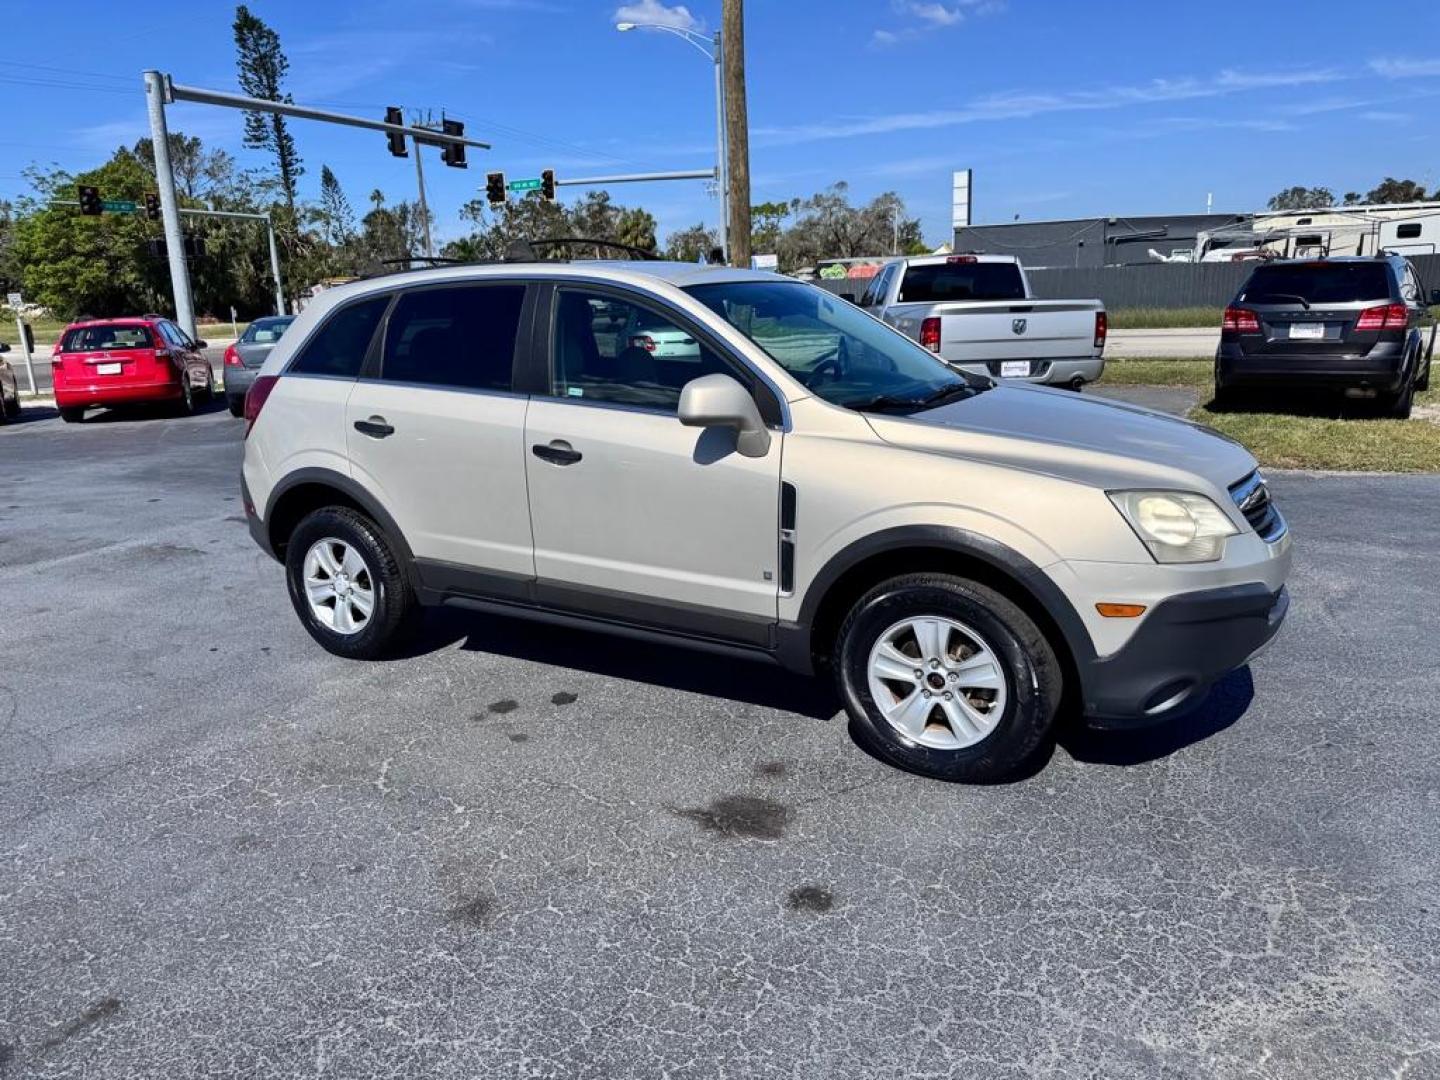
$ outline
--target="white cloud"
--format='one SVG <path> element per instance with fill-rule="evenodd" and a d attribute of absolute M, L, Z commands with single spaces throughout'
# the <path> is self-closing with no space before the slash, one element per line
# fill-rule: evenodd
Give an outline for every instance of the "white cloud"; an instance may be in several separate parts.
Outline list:
<path fill-rule="evenodd" d="M 1224 72 L 1213 78 L 1156 79 L 1144 84 L 1065 92 L 1015 91 L 987 95 L 960 107 L 908 113 L 892 113 L 869 117 L 854 117 L 799 125 L 756 128 L 755 136 L 777 141 L 811 141 L 916 130 L 930 130 L 987 121 L 1021 119 L 1061 112 L 1106 110 L 1143 105 L 1216 97 L 1261 88 L 1294 87 L 1327 82 L 1343 78 L 1337 71 L 1312 69 L 1283 72 Z"/>
<path fill-rule="evenodd" d="M 939 2 L 918 2 L 911 0 L 902 5 L 903 10 L 925 22 L 935 26 L 951 26 L 963 21 L 966 16 L 959 6 L 949 7 Z"/>
<path fill-rule="evenodd" d="M 705 29 L 703 21 L 692 14 L 686 6 L 678 4 L 669 7 L 660 0 L 638 0 L 638 2 L 624 4 L 617 8 L 612 18 L 615 23 L 628 22 L 639 24 L 658 24 L 685 30 L 698 31 Z"/>
<path fill-rule="evenodd" d="M 882 29 L 875 29 L 872 35 L 872 44 L 879 47 L 890 47 L 900 42 L 902 35 L 896 32 Z"/>
<path fill-rule="evenodd" d="M 1440 59 L 1419 59 L 1394 57 L 1372 59 L 1369 64 L 1372 70 L 1383 77 L 1393 79 L 1440 76 Z"/>
<path fill-rule="evenodd" d="M 1412 118 L 1409 114 L 1393 111 L 1373 110 L 1359 114 L 1361 119 L 1372 122 L 1394 124 L 1408 123 Z"/>

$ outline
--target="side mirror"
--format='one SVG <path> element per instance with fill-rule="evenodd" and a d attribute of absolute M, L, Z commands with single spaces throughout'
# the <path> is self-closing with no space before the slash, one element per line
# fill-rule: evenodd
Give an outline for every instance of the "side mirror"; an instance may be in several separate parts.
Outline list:
<path fill-rule="evenodd" d="M 193 342 L 193 348 L 202 349 L 208 347 L 207 342 L 202 339 L 195 339 Z"/>
<path fill-rule="evenodd" d="M 5 353 L 10 351 L 10 346 L 6 343 L 0 341 L 0 353 Z"/>
<path fill-rule="evenodd" d="M 694 379 L 683 386 L 677 414 L 682 425 L 696 427 L 728 427 L 736 430 L 736 449 L 741 455 L 756 458 L 765 456 L 770 446 L 771 436 L 749 391 L 731 376 L 717 373 Z"/>

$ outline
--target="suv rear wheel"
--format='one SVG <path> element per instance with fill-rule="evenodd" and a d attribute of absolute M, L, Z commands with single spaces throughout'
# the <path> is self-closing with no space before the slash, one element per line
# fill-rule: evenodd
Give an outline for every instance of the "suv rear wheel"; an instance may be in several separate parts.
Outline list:
<path fill-rule="evenodd" d="M 873 588 L 853 606 L 838 635 L 833 664 L 855 740 L 882 760 L 922 775 L 953 781 L 992 782 L 1007 779 L 1023 768 L 1049 738 L 1061 697 L 1062 677 L 1059 662 L 1042 632 L 1022 610 L 994 590 L 964 578 L 939 574 L 914 574 L 890 579 Z"/>
<path fill-rule="evenodd" d="M 1414 395 L 1416 387 L 1414 382 L 1409 382 L 1400 392 L 1392 396 L 1380 399 L 1377 403 L 1383 416 L 1393 419 L 1408 419 L 1411 415 Z"/>
<path fill-rule="evenodd" d="M 354 659 L 377 659 L 393 653 L 411 637 L 420 619 L 419 605 L 401 567 L 382 531 L 367 517 L 346 507 L 326 507 L 308 514 L 290 535 L 286 553 L 287 586 L 294 607 L 309 634 L 330 653 Z"/>

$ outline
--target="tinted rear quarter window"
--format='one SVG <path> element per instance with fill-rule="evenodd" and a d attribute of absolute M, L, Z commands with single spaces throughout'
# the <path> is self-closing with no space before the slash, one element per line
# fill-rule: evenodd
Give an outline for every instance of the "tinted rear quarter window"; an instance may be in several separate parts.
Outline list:
<path fill-rule="evenodd" d="M 470 285 L 424 289 L 402 294 L 388 320 L 381 376 L 385 380 L 464 389 L 503 390 L 511 389 L 514 354 L 525 290 L 522 284 Z"/>
<path fill-rule="evenodd" d="M 138 325 L 99 325 L 72 329 L 66 332 L 62 342 L 61 352 L 82 352 L 112 349 L 147 348 L 153 346 L 153 337 L 147 327 Z"/>
<path fill-rule="evenodd" d="M 1018 265 L 1014 263 L 948 263 L 911 266 L 906 269 L 897 302 L 930 302 L 1004 300 L 1025 299 L 1024 286 Z"/>
<path fill-rule="evenodd" d="M 1387 265 L 1379 261 L 1371 263 L 1321 263 L 1301 265 L 1271 265 L 1258 268 L 1247 282 L 1238 299 L 1247 302 L 1261 304 L 1294 304 L 1300 297 L 1307 304 L 1331 304 L 1385 300 L 1391 297 L 1391 287 Z"/>
<path fill-rule="evenodd" d="M 389 296 L 377 296 L 348 305 L 331 314 L 321 327 L 302 347 L 289 369 L 291 373 L 353 378 L 357 377 L 375 330 L 389 302 Z"/>

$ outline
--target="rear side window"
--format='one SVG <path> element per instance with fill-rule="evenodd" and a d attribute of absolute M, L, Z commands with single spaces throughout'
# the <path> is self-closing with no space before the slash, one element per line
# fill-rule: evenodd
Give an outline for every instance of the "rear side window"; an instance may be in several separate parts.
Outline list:
<path fill-rule="evenodd" d="M 518 285 L 472 285 L 426 289 L 402 294 L 388 320 L 381 376 L 383 380 L 466 389 L 503 390 L 511 389 L 514 352 L 526 286 Z"/>
<path fill-rule="evenodd" d="M 1399 239 L 1412 239 L 1419 238 L 1421 234 L 1421 223 L 1406 223 L 1398 226 L 1396 230 L 1396 237 Z"/>
<path fill-rule="evenodd" d="M 150 331 L 146 326 L 132 325 L 98 325 L 72 329 L 65 333 L 61 346 L 61 352 L 81 352 L 153 347 L 154 342 Z"/>
<path fill-rule="evenodd" d="M 357 377 L 375 330 L 389 302 L 389 296 L 378 296 L 349 305 L 333 313 L 315 335 L 305 343 L 289 369 L 291 373 L 353 378 Z"/>
<path fill-rule="evenodd" d="M 1387 266 L 1379 261 L 1359 263 L 1322 263 L 1291 265 L 1267 265 L 1256 269 L 1237 299 L 1259 304 L 1291 304 L 1302 301 L 1306 304 L 1331 304 L 1385 300 L 1391 298 L 1391 285 Z"/>
<path fill-rule="evenodd" d="M 938 302 L 980 300 L 1025 300 L 1024 286 L 1018 264 L 1012 263 L 957 263 L 910 266 L 906 268 L 897 302 Z"/>

